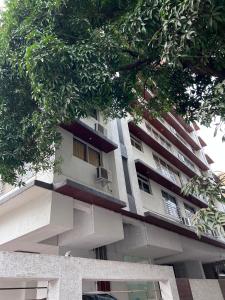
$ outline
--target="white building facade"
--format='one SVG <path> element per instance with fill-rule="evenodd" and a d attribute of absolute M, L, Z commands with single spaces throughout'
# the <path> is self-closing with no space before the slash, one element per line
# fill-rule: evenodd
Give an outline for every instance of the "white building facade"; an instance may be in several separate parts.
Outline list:
<path fill-rule="evenodd" d="M 200 299 L 208 300 L 212 292 L 220 300 L 225 299 L 225 287 L 222 278 L 225 255 L 225 241 L 214 232 L 204 235 L 199 240 L 191 225 L 192 215 L 199 209 L 207 206 L 207 201 L 193 196 L 184 196 L 181 192 L 181 188 L 192 176 L 209 173 L 212 160 L 204 151 L 205 142 L 198 136 L 198 125 L 189 126 L 174 113 L 168 113 L 163 119 L 153 119 L 146 113 L 141 123 L 136 123 L 130 118 L 105 122 L 99 112 L 93 111 L 92 117 L 62 126 L 59 130 L 62 135 L 62 144 L 55 154 L 55 159 L 62 160 L 60 174 L 52 171 L 40 174 L 31 174 L 27 177 L 25 186 L 21 188 L 2 185 L 0 197 L 0 251 L 11 252 L 2 254 L 1 265 L 5 264 L 4 270 L 0 268 L 0 299 L 58 299 L 63 300 L 82 299 L 82 294 L 88 295 L 99 292 L 107 292 L 119 300 L 153 300 Z M 57 283 L 52 293 L 52 279 L 55 283 L 63 274 L 76 283 L 70 294 L 62 294 Z M 29 261 L 29 270 L 20 274 L 12 272 L 19 266 L 10 267 L 13 271 L 7 273 L 7 264 L 11 265 L 14 256 L 18 263 Z M 35 256 L 38 266 L 43 260 L 48 268 L 38 270 L 31 263 Z M 86 264 L 95 265 L 97 269 L 82 272 L 77 265 L 82 265 L 82 270 L 86 270 Z M 69 260 L 74 269 L 61 271 L 67 265 Z M 57 273 L 53 268 L 54 264 L 59 267 Z M 67 252 L 74 258 L 64 257 Z M 70 277 L 76 273 L 78 280 Z M 218 203 L 218 209 L 223 209 Z M 79 291 L 76 296 L 74 290 Z M 114 271 L 118 268 L 118 274 Z M 189 298 L 184 297 L 190 294 Z"/>

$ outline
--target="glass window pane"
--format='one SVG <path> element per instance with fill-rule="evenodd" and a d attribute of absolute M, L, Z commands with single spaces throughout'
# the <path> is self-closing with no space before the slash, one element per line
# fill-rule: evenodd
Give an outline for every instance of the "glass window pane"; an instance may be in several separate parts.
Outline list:
<path fill-rule="evenodd" d="M 142 189 L 142 182 L 139 178 L 138 180 L 139 188 Z"/>
<path fill-rule="evenodd" d="M 97 167 L 100 166 L 100 153 L 91 148 L 88 148 L 89 163 Z"/>
<path fill-rule="evenodd" d="M 149 185 L 143 182 L 143 190 L 148 193 L 150 193 L 150 190 Z"/>
<path fill-rule="evenodd" d="M 180 214 L 178 206 L 175 198 L 167 193 L 163 191 L 162 190 L 162 195 L 165 201 L 166 210 L 168 214 L 178 219 L 180 219 Z"/>
<path fill-rule="evenodd" d="M 149 178 L 145 178 L 147 177 L 140 175 L 142 174 L 137 174 L 139 187 L 140 189 L 150 194 L 152 193 L 150 183 L 148 179 Z"/>
<path fill-rule="evenodd" d="M 98 120 L 98 116 L 97 111 L 96 109 L 92 109 L 90 112 L 90 116 L 97 120 Z"/>
<path fill-rule="evenodd" d="M 86 145 L 83 143 L 75 139 L 73 141 L 73 155 L 85 161 L 86 161 Z"/>
<path fill-rule="evenodd" d="M 129 137 L 131 138 L 131 142 L 132 146 L 133 146 L 139 150 L 142 151 L 142 145 L 141 141 L 132 135 Z"/>

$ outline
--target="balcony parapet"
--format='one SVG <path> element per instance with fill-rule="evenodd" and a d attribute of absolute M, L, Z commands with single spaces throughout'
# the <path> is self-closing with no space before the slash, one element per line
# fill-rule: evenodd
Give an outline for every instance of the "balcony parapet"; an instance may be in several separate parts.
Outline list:
<path fill-rule="evenodd" d="M 184 236 L 200 241 L 208 243 L 212 245 L 220 247 L 225 249 L 225 244 L 224 240 L 217 238 L 216 238 L 211 235 L 202 234 L 201 239 L 198 237 L 193 227 L 189 226 L 188 226 L 184 224 L 178 220 L 177 221 L 168 217 L 151 211 L 147 211 L 146 213 L 145 211 L 145 220 L 149 223 L 160 227 L 177 233 Z"/>
<path fill-rule="evenodd" d="M 122 208 L 126 207 L 126 203 L 106 193 L 93 188 L 89 186 L 85 185 L 73 180 L 66 179 L 65 181 L 55 184 L 54 185 L 54 190 L 57 192 L 73 198 L 87 203 L 103 207 L 111 210 L 116 211 L 120 210 Z"/>
<path fill-rule="evenodd" d="M 193 176 L 197 175 L 196 171 L 188 165 L 186 164 L 179 158 L 178 153 L 174 153 L 172 150 L 165 147 L 158 142 L 152 135 L 141 128 L 132 121 L 128 123 L 130 132 L 140 139 L 142 141 L 148 145 L 155 151 L 161 155 L 161 156 L 166 158 L 171 164 L 176 165 L 178 169 L 179 169 L 183 172 L 188 176 L 191 177 L 195 177 Z"/>
<path fill-rule="evenodd" d="M 200 150 L 201 148 L 197 141 L 194 140 L 191 136 L 182 126 L 172 114 L 169 113 L 165 115 L 164 118 L 168 123 L 170 125 L 178 132 L 183 139 L 189 143 L 194 150 Z"/>
<path fill-rule="evenodd" d="M 185 121 L 182 117 L 177 114 L 173 109 L 171 112 L 171 113 L 174 117 L 183 127 L 186 131 L 190 133 L 194 131 L 194 129 L 191 125 L 186 122 Z"/>
<path fill-rule="evenodd" d="M 197 206 L 201 208 L 205 208 L 209 206 L 207 204 L 204 200 L 197 197 L 193 195 L 190 195 L 186 196 L 182 194 L 181 189 L 181 185 L 172 181 L 157 170 L 144 163 L 144 162 L 138 159 L 135 162 L 136 170 L 140 173 L 159 184 L 169 190 L 176 194 L 180 197 L 185 199 Z"/>
<path fill-rule="evenodd" d="M 168 126 L 158 119 L 148 118 L 144 118 L 153 126 L 163 135 L 171 142 L 180 150 L 202 170 L 205 171 L 209 170 L 209 167 L 199 158 L 195 155 L 191 148 L 179 139 L 176 136 L 170 129 Z"/>
<path fill-rule="evenodd" d="M 118 145 L 116 144 L 112 141 L 105 135 L 94 129 L 83 122 L 79 120 L 77 120 L 70 124 L 65 124 L 61 125 L 62 128 L 70 132 L 76 136 L 77 137 L 90 144 L 96 148 L 107 153 L 113 151 L 118 148 Z"/>
<path fill-rule="evenodd" d="M 214 162 L 212 158 L 207 154 L 205 154 L 206 159 L 208 163 L 209 164 L 213 164 Z"/>

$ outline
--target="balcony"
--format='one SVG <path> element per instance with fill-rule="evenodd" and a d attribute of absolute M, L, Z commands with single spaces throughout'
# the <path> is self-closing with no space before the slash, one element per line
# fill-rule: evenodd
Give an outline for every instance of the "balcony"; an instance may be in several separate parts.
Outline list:
<path fill-rule="evenodd" d="M 207 154 L 205 154 L 206 159 L 208 163 L 209 164 L 213 164 L 214 162 L 212 158 Z"/>
<path fill-rule="evenodd" d="M 199 136 L 198 138 L 201 145 L 203 147 L 207 146 L 207 145 L 203 139 Z"/>
<path fill-rule="evenodd" d="M 57 192 L 87 203 L 103 207 L 114 211 L 118 211 L 122 208 L 126 207 L 126 203 L 104 192 L 83 184 L 67 179 L 66 180 L 60 183 L 54 184 L 54 190 Z"/>
<path fill-rule="evenodd" d="M 181 116 L 177 115 L 175 111 L 172 111 L 171 113 L 178 122 L 183 126 L 186 131 L 190 133 L 194 131 L 193 127 L 189 124 L 185 122 L 185 121 Z"/>
<path fill-rule="evenodd" d="M 176 166 L 188 176 L 193 178 L 196 174 L 195 170 L 193 169 L 182 161 L 182 160 L 178 158 L 178 153 L 174 153 L 172 149 L 168 148 L 167 149 L 165 145 L 160 144 L 160 142 L 156 140 L 154 136 L 149 131 L 148 133 L 144 130 L 135 124 L 134 122 L 130 121 L 128 125 L 129 127 L 130 132 L 140 139 L 142 141 L 149 146 L 158 153 L 164 157 L 172 164 Z"/>
<path fill-rule="evenodd" d="M 147 114 L 144 118 L 152 125 L 163 135 L 171 142 L 199 167 L 201 170 L 205 171 L 209 170 L 208 166 L 200 159 L 194 154 L 192 149 L 189 145 L 185 143 L 175 135 L 175 134 L 167 124 L 157 119 L 150 118 Z M 197 150 L 201 149 L 199 145 Z"/>
<path fill-rule="evenodd" d="M 167 122 L 170 125 L 178 132 L 183 139 L 189 143 L 194 150 L 200 150 L 201 148 L 200 146 L 180 124 L 177 120 L 173 115 L 168 113 L 168 114 L 165 115 L 164 118 Z"/>
<path fill-rule="evenodd" d="M 142 174 L 152 180 L 169 190 L 178 195 L 179 197 L 187 199 L 187 200 L 201 208 L 203 208 L 207 207 L 207 203 L 199 198 L 194 196 L 195 195 L 184 196 L 181 192 L 181 183 L 176 182 L 171 180 L 171 178 L 166 177 L 165 174 L 160 173 L 160 171 L 155 169 L 154 169 L 140 160 L 136 160 L 135 163 L 137 172 L 141 173 Z"/>
<path fill-rule="evenodd" d="M 75 136 L 80 138 L 84 141 L 90 144 L 96 148 L 107 153 L 108 153 L 118 148 L 118 146 L 107 137 L 107 136 L 100 132 L 95 130 L 91 127 L 87 125 L 83 122 L 79 120 L 77 120 L 70 124 L 65 124 L 61 125 L 62 128 L 70 132 L 75 135 Z"/>
<path fill-rule="evenodd" d="M 158 226 L 167 230 L 171 231 L 198 241 L 207 243 L 225 249 L 225 245 L 224 241 L 213 237 L 214 236 L 202 234 L 201 239 L 199 239 L 199 238 L 196 234 L 193 228 L 184 224 L 178 220 L 173 219 L 169 218 L 166 216 L 161 215 L 151 211 L 149 211 L 145 213 L 145 221 L 150 224 Z"/>

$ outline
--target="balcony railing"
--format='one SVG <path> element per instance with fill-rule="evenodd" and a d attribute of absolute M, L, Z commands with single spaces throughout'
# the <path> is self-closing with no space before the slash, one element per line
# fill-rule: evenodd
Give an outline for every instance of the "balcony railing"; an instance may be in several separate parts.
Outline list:
<path fill-rule="evenodd" d="M 178 134 L 174 128 L 165 121 L 163 119 L 159 118 L 158 117 L 159 122 L 165 126 L 177 139 L 179 139 L 180 142 L 182 142 L 182 144 L 186 146 L 189 150 L 193 151 L 192 147 Z"/>
<path fill-rule="evenodd" d="M 157 132 L 157 135 L 154 134 L 153 130 L 150 125 L 146 124 L 146 127 L 148 132 L 154 140 L 155 140 L 159 143 L 172 154 L 177 157 L 180 161 L 195 172 L 196 172 L 196 170 L 194 166 L 190 161 L 189 163 L 189 159 L 184 156 L 183 154 L 181 155 L 168 141 Z"/>

